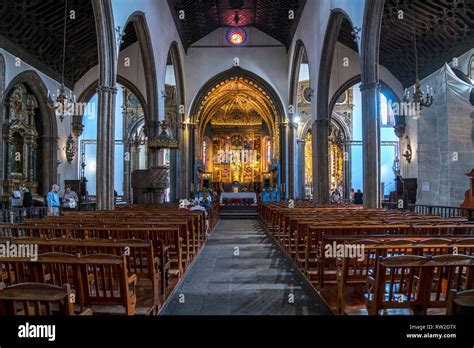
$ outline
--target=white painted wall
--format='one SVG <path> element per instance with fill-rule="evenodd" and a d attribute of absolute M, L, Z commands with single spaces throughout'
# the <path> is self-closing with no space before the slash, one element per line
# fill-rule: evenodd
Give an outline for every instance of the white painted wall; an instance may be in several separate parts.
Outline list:
<path fill-rule="evenodd" d="M 145 100 L 147 99 L 146 90 L 146 84 L 142 60 L 142 55 L 139 51 L 139 47 L 138 43 L 135 43 L 119 53 L 118 64 L 117 68 L 118 72 L 118 76 L 122 77 L 126 79 L 138 88 Z M 97 84 L 99 76 L 99 70 L 97 65 L 88 71 L 79 81 L 77 81 L 74 87 L 74 92 L 78 97 L 93 84 Z"/>
<path fill-rule="evenodd" d="M 338 42 L 336 46 L 331 75 L 330 90 L 330 101 L 339 88 L 347 81 L 356 76 L 361 74 L 361 59 L 358 53 L 346 46 Z M 402 100 L 404 90 L 402 85 L 398 80 L 388 69 L 381 65 L 380 64 L 379 73 L 380 80 L 384 82 L 387 86 L 391 88 L 398 97 Z M 345 58 L 348 62 L 348 66 L 345 66 Z"/>
<path fill-rule="evenodd" d="M 144 12 L 147 23 L 153 48 L 157 77 L 157 91 L 165 90 L 165 86 L 166 64 L 169 50 L 173 41 L 177 42 L 181 57 L 184 57 L 184 50 L 174 23 L 167 1 L 161 0 L 136 0 L 132 1 L 128 0 L 112 0 L 112 4 L 114 17 L 114 26 L 117 27 L 125 28 L 129 17 L 135 12 Z M 160 119 L 164 119 L 164 104 L 163 99 L 159 98 L 159 111 Z M 185 71 L 185 66 L 182 70 Z"/>
<path fill-rule="evenodd" d="M 280 98 L 283 105 L 288 105 L 288 88 L 287 79 L 288 55 L 285 47 L 276 40 L 254 28 L 248 31 L 252 45 L 259 45 L 258 47 L 222 47 L 226 34 L 226 30 L 219 28 L 188 48 L 187 54 L 185 58 L 186 76 L 186 105 L 189 111 L 196 96 L 200 90 L 212 77 L 233 67 L 234 63 L 234 58 L 239 58 L 241 68 L 250 71 L 254 73 L 266 81 L 273 87 Z M 260 45 L 270 46 L 271 47 L 261 47 Z M 275 45 L 279 47 L 272 47 Z"/>
<path fill-rule="evenodd" d="M 351 20 L 353 26 L 362 28 L 365 3 L 365 0 L 332 0 L 330 1 L 307 1 L 307 2 L 294 37 L 290 50 L 289 66 L 287 70 L 288 77 L 287 82 L 290 86 L 291 65 L 293 61 L 295 53 L 295 47 L 297 40 L 301 40 L 304 44 L 307 51 L 312 87 L 317 95 L 318 89 L 319 69 L 325 35 L 332 9 L 342 9 Z M 312 103 L 312 110 L 317 110 L 317 98 L 313 98 Z M 312 117 L 316 117 L 315 112 Z"/>

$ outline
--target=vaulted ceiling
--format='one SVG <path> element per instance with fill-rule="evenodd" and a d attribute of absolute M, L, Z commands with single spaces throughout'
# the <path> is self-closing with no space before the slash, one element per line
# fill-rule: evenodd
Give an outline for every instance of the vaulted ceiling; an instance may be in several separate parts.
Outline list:
<path fill-rule="evenodd" d="M 65 1 L 49 0 L 0 0 L 0 45 L 27 63 L 34 66 L 60 81 L 62 69 Z M 65 64 L 65 82 L 68 87 L 72 87 L 76 81 L 82 77 L 89 69 L 98 64 L 97 39 L 91 0 L 69 0 L 68 10 L 75 10 L 75 19 L 69 19 L 67 25 L 67 40 Z"/>
<path fill-rule="evenodd" d="M 307 0 L 167 0 L 183 43 L 186 49 L 191 45 L 207 35 L 219 27 L 231 27 L 235 26 L 236 10 L 239 18 L 238 26 L 251 27 L 255 27 L 279 41 L 287 47 L 291 44 L 292 38 L 296 29 L 305 4 Z M 295 19 L 289 19 L 289 11 L 294 9 Z M 184 11 L 184 20 L 179 19 L 180 11 Z"/>

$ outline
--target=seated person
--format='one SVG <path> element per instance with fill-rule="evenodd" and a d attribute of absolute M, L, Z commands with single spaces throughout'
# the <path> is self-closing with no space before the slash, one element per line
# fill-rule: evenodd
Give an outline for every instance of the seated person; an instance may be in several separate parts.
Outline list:
<path fill-rule="evenodd" d="M 23 206 L 24 208 L 28 208 L 32 206 L 33 204 L 33 197 L 29 190 L 27 189 L 24 190 L 23 202 Z"/>
<path fill-rule="evenodd" d="M 181 200 L 179 205 L 179 209 L 177 210 L 182 211 L 189 211 L 189 205 L 191 205 L 190 201 L 186 199 L 182 200 Z"/>
<path fill-rule="evenodd" d="M 197 199 L 195 200 L 194 200 L 193 204 L 189 210 L 192 211 L 203 211 L 205 214 L 206 219 L 207 217 L 207 212 L 205 208 L 206 207 L 201 206 L 199 200 Z"/>
<path fill-rule="evenodd" d="M 195 199 L 194 204 L 190 209 L 190 211 L 203 211 L 205 215 L 205 221 L 206 231 L 206 235 L 207 235 L 209 230 L 209 226 L 208 213 L 205 207 L 200 205 L 199 200 Z"/>
<path fill-rule="evenodd" d="M 70 186 L 68 184 L 65 189 L 64 195 L 63 198 L 63 204 L 64 208 L 75 209 L 77 208 L 77 205 L 79 201 L 79 199 L 77 195 L 74 191 L 72 191 Z"/>

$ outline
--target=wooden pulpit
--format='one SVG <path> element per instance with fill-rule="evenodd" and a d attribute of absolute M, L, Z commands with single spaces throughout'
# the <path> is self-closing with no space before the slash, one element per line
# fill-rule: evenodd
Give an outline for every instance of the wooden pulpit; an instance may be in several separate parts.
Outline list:
<path fill-rule="evenodd" d="M 470 173 L 464 174 L 469 177 L 470 184 L 470 188 L 469 190 L 465 192 L 465 197 L 464 201 L 461 205 L 460 207 L 463 208 L 474 208 L 474 169 L 472 169 Z"/>

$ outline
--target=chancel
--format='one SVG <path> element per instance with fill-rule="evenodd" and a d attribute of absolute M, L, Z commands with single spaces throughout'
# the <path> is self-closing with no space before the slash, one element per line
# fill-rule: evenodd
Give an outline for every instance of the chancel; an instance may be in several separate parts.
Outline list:
<path fill-rule="evenodd" d="M 226 0 L 204 1 L 180 0 L 7 0 L 0 3 L 0 189 L 1 205 L 0 244 L 37 250 L 34 255 L 0 254 L 0 314 L 17 316 L 220 315 L 427 315 L 472 313 L 474 285 L 474 12 L 474 1 L 399 0 Z"/>

